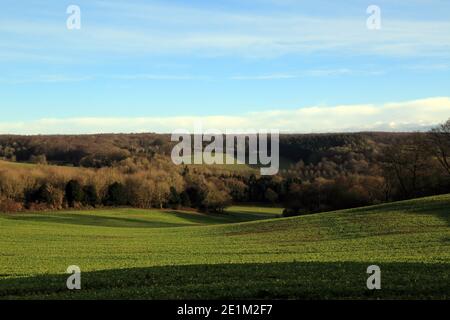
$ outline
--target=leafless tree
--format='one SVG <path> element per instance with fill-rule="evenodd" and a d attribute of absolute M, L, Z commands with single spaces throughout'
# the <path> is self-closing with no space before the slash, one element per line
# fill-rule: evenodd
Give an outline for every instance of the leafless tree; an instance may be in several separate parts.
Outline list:
<path fill-rule="evenodd" d="M 420 188 L 420 181 L 422 176 L 430 167 L 429 155 L 425 150 L 423 135 L 415 133 L 406 141 L 398 141 L 386 147 L 383 153 L 383 169 L 386 181 L 390 181 L 395 185 L 397 185 L 400 192 L 404 198 L 409 198 L 413 196 L 416 196 Z"/>
<path fill-rule="evenodd" d="M 431 130 L 428 134 L 432 153 L 437 159 L 444 169 L 449 176 L 450 174 L 450 119 L 444 123 Z"/>

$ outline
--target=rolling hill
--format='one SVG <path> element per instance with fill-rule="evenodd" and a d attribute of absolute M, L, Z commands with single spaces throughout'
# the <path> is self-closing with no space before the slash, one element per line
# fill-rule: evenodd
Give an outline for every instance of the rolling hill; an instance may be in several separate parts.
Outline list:
<path fill-rule="evenodd" d="M 168 212 L 124 209 L 107 211 L 42 213 L 30 214 L 0 215 L 0 299 L 16 298 L 51 299 L 57 298 L 78 299 L 109 298 L 155 299 L 200 298 L 212 299 L 221 298 L 355 298 L 359 299 L 372 298 L 402 299 L 409 298 L 446 299 L 450 291 L 450 194 L 376 206 L 290 218 L 278 218 L 279 210 L 247 207 L 233 207 L 223 216 L 208 216 L 190 212 Z M 79 265 L 82 271 L 82 290 L 75 292 L 65 289 L 66 269 L 70 265 Z M 367 267 L 374 264 L 380 266 L 382 273 L 382 290 L 371 291 L 366 288 Z"/>

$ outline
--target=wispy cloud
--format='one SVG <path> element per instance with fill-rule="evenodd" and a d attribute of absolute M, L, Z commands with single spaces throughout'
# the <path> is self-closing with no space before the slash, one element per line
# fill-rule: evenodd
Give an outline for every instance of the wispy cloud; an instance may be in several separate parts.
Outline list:
<path fill-rule="evenodd" d="M 425 99 L 376 105 L 372 104 L 354 105 L 320 106 L 306 107 L 294 110 L 275 110 L 249 113 L 237 116 L 216 115 L 212 116 L 137 117 L 129 118 L 95 117 L 67 118 L 63 119 L 49 118 L 32 121 L 0 122 L 0 133 L 29 134 L 85 133 L 134 132 L 157 132 L 168 133 L 178 129 L 192 130 L 196 124 L 201 123 L 204 129 L 237 130 L 279 129 L 283 132 L 296 132 L 300 133 L 317 132 L 360 131 L 372 130 L 391 131 L 406 131 L 426 129 L 433 125 L 444 121 L 450 117 L 450 97 L 436 97 Z"/>
<path fill-rule="evenodd" d="M 249 75 L 243 76 L 245 75 L 233 76 L 229 78 L 232 80 L 278 80 L 293 79 L 301 77 L 297 74 L 286 74 L 278 73 L 276 74 L 255 75 Z"/>
<path fill-rule="evenodd" d="M 102 75 L 78 75 L 52 74 L 46 75 L 15 76 L 4 77 L 0 77 L 0 83 L 4 84 L 15 85 L 34 83 L 44 83 L 51 84 L 73 82 L 81 82 L 95 80 L 119 80 L 142 81 L 179 81 L 202 80 L 210 80 L 211 78 L 206 76 L 192 75 L 161 74 L 124 74 Z"/>
<path fill-rule="evenodd" d="M 387 72 L 383 70 L 355 70 L 347 68 L 338 68 L 336 69 L 318 69 L 306 70 L 298 72 L 286 73 L 277 73 L 257 75 L 239 75 L 230 77 L 231 80 L 285 80 L 302 78 L 313 77 L 330 77 L 351 76 L 349 75 L 358 76 L 368 76 L 366 75 L 375 76 L 382 75 Z"/>
<path fill-rule="evenodd" d="M 106 78 L 120 80 L 173 80 L 177 81 L 178 80 L 182 81 L 185 80 L 209 80 L 212 78 L 207 76 L 193 75 L 185 75 L 163 74 L 122 74 L 124 75 L 119 75 L 101 76 L 101 78 Z"/>
<path fill-rule="evenodd" d="M 426 64 L 418 64 L 405 66 L 404 69 L 415 71 L 445 71 L 450 70 L 450 63 L 430 63 Z"/>
<path fill-rule="evenodd" d="M 360 73 L 362 72 L 358 72 L 345 68 L 342 68 L 338 69 L 320 69 L 307 71 L 306 74 L 312 76 L 331 76 L 348 75 L 354 73 Z"/>
<path fill-rule="evenodd" d="M 82 75 L 60 74 L 33 75 L 25 76 L 16 76 L 0 77 L 0 83 L 16 85 L 17 84 L 40 83 L 57 83 L 76 82 L 96 80 L 114 80 L 147 81 L 192 81 L 235 80 L 285 80 L 309 77 L 326 77 L 352 75 L 377 75 L 383 71 L 371 71 L 353 70 L 345 68 L 339 69 L 315 69 L 292 73 L 277 73 L 257 75 L 238 75 L 229 77 L 223 76 L 217 77 L 195 74 L 156 74 L 149 73 L 127 74 L 98 74 Z"/>
<path fill-rule="evenodd" d="M 450 49 L 450 21 L 416 21 L 385 18 L 380 31 L 368 31 L 365 24 L 367 17 L 362 9 L 361 15 L 344 18 L 326 17 L 311 17 L 288 13 L 278 14 L 256 14 L 221 11 L 204 8 L 188 8 L 184 6 L 169 4 L 160 5 L 136 3 L 95 2 L 86 6 L 98 13 L 99 18 L 95 20 L 83 20 L 82 29 L 75 32 L 66 31 L 64 23 L 52 21 L 5 20 L 0 23 L 0 34 L 8 48 L 8 60 L 15 51 L 19 56 L 25 52 L 45 58 L 46 52 L 42 51 L 44 44 L 36 39 L 46 39 L 45 46 L 63 58 L 65 52 L 69 51 L 79 54 L 107 53 L 119 55 L 165 54 L 182 55 L 191 54 L 204 56 L 233 55 L 249 57 L 271 57 L 289 54 L 301 53 L 366 54 L 388 56 L 447 56 Z"/>
<path fill-rule="evenodd" d="M 86 75 L 87 76 L 74 76 L 59 74 L 49 74 L 47 75 L 25 76 L 18 76 L 0 77 L 0 83 L 5 84 L 10 84 L 14 85 L 18 84 L 41 83 L 55 84 L 56 83 L 78 82 L 91 80 L 95 77 Z"/>

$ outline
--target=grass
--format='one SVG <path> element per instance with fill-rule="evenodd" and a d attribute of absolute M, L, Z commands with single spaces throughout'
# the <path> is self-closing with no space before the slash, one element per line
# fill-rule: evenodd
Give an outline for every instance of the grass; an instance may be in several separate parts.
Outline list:
<path fill-rule="evenodd" d="M 128 208 L 82 211 L 68 211 L 27 213 L 10 215 L 3 215 L 3 218 L 15 221 L 36 222 L 40 224 L 47 223 L 54 224 L 102 227 L 131 228 L 154 228 L 171 227 L 194 226 L 220 224 L 251 221 L 272 218 L 277 216 L 281 216 L 282 210 L 278 208 L 259 208 L 255 210 L 251 207 L 237 206 L 226 210 L 225 214 L 205 214 L 192 211 L 174 210 L 147 210 Z"/>
<path fill-rule="evenodd" d="M 238 161 L 236 158 L 229 154 L 225 153 L 217 153 L 217 159 L 222 158 L 222 164 L 212 164 L 207 166 L 209 171 L 210 170 L 213 172 L 228 172 L 246 174 L 258 174 L 259 170 L 258 171 L 258 166 L 252 166 Z M 205 164 L 195 164 L 194 158 L 194 154 L 192 154 L 191 157 L 183 157 L 184 161 L 191 164 L 188 165 L 189 168 L 204 170 L 205 168 Z"/>
<path fill-rule="evenodd" d="M 37 166 L 36 164 L 27 163 L 23 162 L 14 162 L 10 161 L 0 160 L 0 168 L 31 168 Z"/>
<path fill-rule="evenodd" d="M 371 207 L 290 218 L 276 218 L 281 210 L 272 208 L 232 207 L 225 216 L 203 215 L 191 212 L 124 209 L 87 212 L 33 213 L 0 216 L 0 299 L 17 298 L 32 299 L 79 298 L 83 299 L 110 298 L 158 299 L 177 298 L 382 298 L 394 299 L 413 298 L 446 299 L 450 296 L 450 195 L 446 195 Z M 69 292 L 65 287 L 65 270 L 70 265 L 77 265 L 81 267 L 83 291 Z M 382 290 L 370 291 L 366 289 L 366 267 L 372 264 L 380 265 L 382 272 Z"/>

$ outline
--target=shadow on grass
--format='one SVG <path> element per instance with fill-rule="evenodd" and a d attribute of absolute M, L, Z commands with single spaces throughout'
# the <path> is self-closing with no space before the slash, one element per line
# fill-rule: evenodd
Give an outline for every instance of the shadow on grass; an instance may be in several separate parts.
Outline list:
<path fill-rule="evenodd" d="M 381 268 L 382 289 L 371 291 L 366 288 L 367 275 L 366 270 L 371 263 L 359 263 L 347 262 L 341 263 L 293 262 L 289 263 L 200 265 L 155 267 L 82 272 L 82 291 L 69 291 L 66 287 L 67 275 L 45 275 L 23 278 L 0 279 L 0 299 L 448 299 L 450 292 L 450 264 L 392 263 L 378 263 Z"/>
<path fill-rule="evenodd" d="M 230 212 L 226 211 L 223 213 L 190 213 L 175 211 L 168 211 L 173 215 L 186 220 L 200 224 L 205 223 L 209 224 L 216 223 L 214 224 L 227 223 L 233 223 L 255 221 L 257 220 L 272 219 L 280 216 L 277 215 L 264 213 L 257 213 L 242 211 L 234 211 Z"/>
<path fill-rule="evenodd" d="M 57 213 L 50 215 L 42 214 L 30 216 L 15 215 L 10 217 L 10 219 L 37 222 L 42 222 L 77 225 L 104 227 L 122 227 L 145 228 L 150 228 L 173 227 L 184 226 L 187 224 L 179 223 L 174 223 L 159 221 L 155 220 L 155 221 L 131 218 L 115 217 L 86 214 L 81 212 L 78 214 L 63 213 L 59 214 Z"/>
<path fill-rule="evenodd" d="M 219 213 L 200 213 L 171 210 L 167 210 L 160 213 L 175 217 L 182 220 L 172 222 L 160 221 L 157 216 L 154 220 L 151 220 L 151 212 L 148 215 L 149 220 L 130 217 L 131 218 L 121 217 L 105 216 L 85 213 L 81 211 L 78 213 L 60 213 L 48 214 L 44 213 L 32 215 L 14 215 L 8 216 L 9 219 L 25 221 L 54 223 L 90 226 L 148 228 L 178 227 L 191 225 L 218 224 L 242 222 L 265 219 L 273 218 L 273 215 L 263 214 L 256 214 L 245 212 L 238 212 L 218 214 Z"/>

